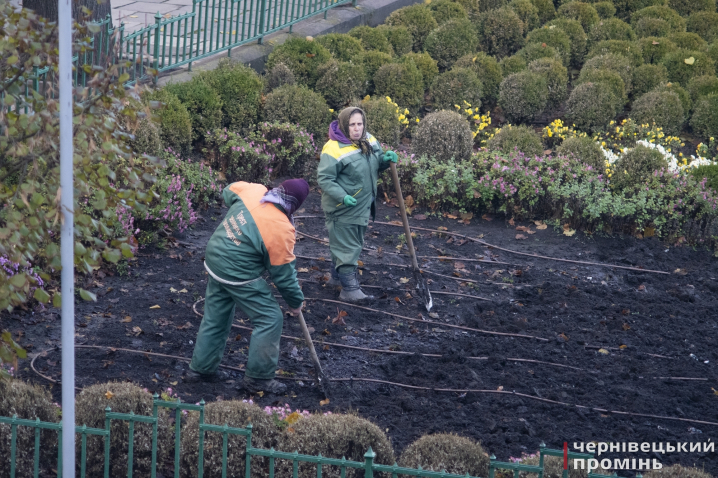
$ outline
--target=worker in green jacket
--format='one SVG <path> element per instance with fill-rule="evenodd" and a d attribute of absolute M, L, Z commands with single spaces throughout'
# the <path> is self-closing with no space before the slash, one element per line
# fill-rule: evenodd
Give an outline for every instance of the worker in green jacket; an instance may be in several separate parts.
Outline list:
<path fill-rule="evenodd" d="M 383 152 L 380 143 L 367 131 L 366 116 L 362 108 L 350 107 L 341 111 L 337 120 L 331 123 L 329 130 L 330 139 L 323 148 L 318 169 L 318 183 L 322 191 L 321 202 L 328 231 L 332 264 L 332 276 L 331 285 L 341 285 L 340 299 L 352 302 L 370 298 L 361 290 L 357 276 L 358 261 L 364 242 L 364 235 L 370 218 L 374 221 L 378 174 L 389 167 L 390 161 L 396 163 L 398 158 L 394 151 Z"/>
<path fill-rule="evenodd" d="M 283 323 L 283 314 L 270 288 L 261 275 L 265 271 L 269 271 L 272 281 L 287 304 L 291 315 L 297 315 L 303 306 L 304 297 L 297 279 L 294 254 L 295 230 L 292 216 L 308 196 L 309 187 L 305 179 L 292 179 L 269 191 L 263 185 L 237 181 L 224 189 L 222 198 L 230 210 L 209 240 L 205 255 L 205 266 L 208 276 L 203 318 L 200 325 L 191 363 L 184 377 L 185 382 L 216 381 L 226 376 L 217 372 L 231 328 L 236 305 L 248 316 L 253 327 L 244 379 L 241 387 L 250 392 L 284 393 L 287 386 L 274 380 L 279 354 L 279 346 Z"/>

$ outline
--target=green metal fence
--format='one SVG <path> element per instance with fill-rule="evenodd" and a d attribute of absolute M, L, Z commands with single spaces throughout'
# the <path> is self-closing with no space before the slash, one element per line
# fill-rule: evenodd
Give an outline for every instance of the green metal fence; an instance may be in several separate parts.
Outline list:
<path fill-rule="evenodd" d="M 315 464 L 317 478 L 321 478 L 324 467 L 333 467 L 340 471 L 340 476 L 344 478 L 348 468 L 363 471 L 364 478 L 372 478 L 375 473 L 387 473 L 396 478 L 400 475 L 428 478 L 473 478 L 468 475 L 459 475 L 442 472 L 379 464 L 374 462 L 376 454 L 369 448 L 365 454 L 363 462 L 286 452 L 256 448 L 252 446 L 252 425 L 240 428 L 204 423 L 204 402 L 194 405 L 178 401 L 165 401 L 154 395 L 152 416 L 145 416 L 112 412 L 109 407 L 105 409 L 104 429 L 89 428 L 85 426 L 75 426 L 76 433 L 80 435 L 80 478 L 86 478 L 87 435 L 104 437 L 104 478 L 110 478 L 110 447 L 111 421 L 116 420 L 127 422 L 129 430 L 127 477 L 133 478 L 134 432 L 136 422 L 152 425 L 151 478 L 155 478 L 157 473 L 157 452 L 159 409 L 175 410 L 174 463 L 174 478 L 180 478 L 180 454 L 182 411 L 199 412 L 198 477 L 203 478 L 204 471 L 205 434 L 218 433 L 222 435 L 222 477 L 241 475 L 241 470 L 228 470 L 228 442 L 230 435 L 246 436 L 245 450 L 246 454 L 244 477 L 250 478 L 252 457 L 268 457 L 268 468 L 264 471 L 269 478 L 275 478 L 276 460 L 286 460 L 292 463 L 292 477 L 298 478 L 300 463 Z M 10 478 L 16 478 L 16 462 L 18 427 L 28 427 L 34 429 L 34 457 L 33 476 L 37 478 L 41 470 L 40 457 L 41 444 L 40 436 L 41 430 L 52 430 L 57 432 L 59 441 L 57 462 L 58 478 L 62 476 L 62 423 L 48 423 L 38 420 L 19 419 L 15 416 L 11 418 L 0 417 L 0 423 L 9 424 L 11 429 L 11 451 L 8 462 L 0 456 L 0 468 L 9 466 Z M 507 470 L 513 472 L 513 478 L 519 478 L 520 473 L 534 473 L 543 478 L 545 456 L 563 457 L 563 450 L 549 449 L 541 443 L 539 465 L 535 466 L 517 463 L 497 461 L 493 455 L 490 459 L 489 478 L 495 478 L 497 470 Z M 594 455 L 568 452 L 569 460 L 577 458 L 590 459 Z M 589 474 L 587 478 L 607 478 L 603 475 Z M 564 470 L 563 478 L 568 478 L 568 471 Z"/>

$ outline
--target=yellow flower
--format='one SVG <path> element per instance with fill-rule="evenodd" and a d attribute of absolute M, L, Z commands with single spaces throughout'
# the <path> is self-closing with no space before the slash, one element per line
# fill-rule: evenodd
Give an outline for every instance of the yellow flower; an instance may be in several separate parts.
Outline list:
<path fill-rule="evenodd" d="M 408 109 L 405 109 L 404 112 L 405 115 L 408 115 L 410 113 Z"/>
<path fill-rule="evenodd" d="M 710 137 L 709 139 L 710 141 L 714 141 L 714 137 Z"/>
<path fill-rule="evenodd" d="M 415 119 L 416 123 L 419 123 L 420 122 L 419 118 L 417 118 Z"/>
<path fill-rule="evenodd" d="M 457 104 L 455 104 L 454 107 L 458 109 L 460 109 L 460 106 Z"/>

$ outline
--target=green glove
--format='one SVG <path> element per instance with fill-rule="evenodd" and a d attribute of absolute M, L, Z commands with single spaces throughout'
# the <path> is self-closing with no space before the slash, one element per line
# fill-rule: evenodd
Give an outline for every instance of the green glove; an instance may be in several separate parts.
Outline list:
<path fill-rule="evenodd" d="M 387 151 L 383 156 L 383 161 L 390 161 L 394 163 L 398 163 L 398 158 L 397 154 L 393 151 Z"/>
<path fill-rule="evenodd" d="M 346 195 L 343 200 L 343 202 L 346 206 L 351 207 L 355 206 L 357 204 L 357 200 L 353 197 L 349 195 Z"/>

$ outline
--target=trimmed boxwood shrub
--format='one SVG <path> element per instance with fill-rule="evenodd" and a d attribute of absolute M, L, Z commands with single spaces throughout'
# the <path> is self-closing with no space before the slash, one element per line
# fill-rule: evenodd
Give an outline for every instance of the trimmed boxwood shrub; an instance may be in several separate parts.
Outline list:
<path fill-rule="evenodd" d="M 219 127 L 222 123 L 222 100 L 217 92 L 209 85 L 199 77 L 195 77 L 191 80 L 186 82 L 169 84 L 165 88 L 171 93 L 177 96 L 182 103 L 186 108 L 189 114 L 192 127 L 192 141 L 197 142 L 201 140 L 207 132 Z"/>
<path fill-rule="evenodd" d="M 716 72 L 718 75 L 718 39 L 717 39 L 707 47 L 706 51 L 705 51 L 709 58 L 713 60 L 716 65 Z"/>
<path fill-rule="evenodd" d="M 457 104 L 462 106 L 464 101 L 472 105 L 472 107 L 478 110 L 481 105 L 482 91 L 482 83 L 474 71 L 467 68 L 455 68 L 437 76 L 430 88 L 430 95 L 433 101 L 434 109 L 438 110 L 443 109 L 451 109 Z"/>
<path fill-rule="evenodd" d="M 610 53 L 619 55 L 628 58 L 632 66 L 636 67 L 642 65 L 644 61 L 640 45 L 634 42 L 615 40 L 606 40 L 595 44 L 590 50 L 586 56 L 587 61 L 595 57 Z"/>
<path fill-rule="evenodd" d="M 542 75 L 525 70 L 518 73 L 514 73 L 503 80 L 500 86 L 499 103 L 508 121 L 515 123 L 520 123 L 526 121 L 530 121 L 543 112 L 547 105 L 548 97 L 548 90 L 546 78 Z"/>
<path fill-rule="evenodd" d="M 267 91 L 270 91 L 286 84 L 295 84 L 296 81 L 292 72 L 287 66 L 282 63 L 278 63 L 270 70 L 268 72 L 265 79 Z"/>
<path fill-rule="evenodd" d="M 539 27 L 540 25 L 539 12 L 537 7 L 529 0 L 514 0 L 509 3 L 509 7 L 513 9 L 522 21 L 524 24 L 524 30 L 527 32 Z"/>
<path fill-rule="evenodd" d="M 392 46 L 395 55 L 400 56 L 404 55 L 412 51 L 413 41 L 412 35 L 407 27 L 401 26 L 379 25 L 377 29 L 383 33 L 384 33 L 387 39 Z"/>
<path fill-rule="evenodd" d="M 649 17 L 645 17 L 633 24 L 634 31 L 639 38 L 650 37 L 668 37 L 672 32 L 672 28 L 668 22 L 659 18 Z"/>
<path fill-rule="evenodd" d="M 673 8 L 680 16 L 687 16 L 697 12 L 716 12 L 716 0 L 668 0 L 668 7 Z"/>
<path fill-rule="evenodd" d="M 444 23 L 430 33 L 426 38 L 424 45 L 425 50 L 436 60 L 439 68 L 442 71 L 449 69 L 457 59 L 466 54 L 476 51 L 478 44 L 478 39 L 476 30 L 474 26 L 469 20 L 464 18 L 464 19 L 451 20 Z"/>
<path fill-rule="evenodd" d="M 401 8 L 391 13 L 385 22 L 391 26 L 403 26 L 408 29 L 412 37 L 414 51 L 419 52 L 423 50 L 424 41 L 431 31 L 435 29 L 438 25 L 431 12 L 424 4 L 416 4 Z"/>
<path fill-rule="evenodd" d="M 271 122 L 281 122 L 297 124 L 314 136 L 316 143 L 321 143 L 326 134 L 331 118 L 328 105 L 321 95 L 303 86 L 295 85 L 285 85 L 274 90 L 266 96 L 264 107 L 264 120 Z"/>
<path fill-rule="evenodd" d="M 577 21 L 564 18 L 558 18 L 548 23 L 548 28 L 558 28 L 567 34 L 571 41 L 571 66 L 578 69 L 582 64 L 586 53 L 587 41 L 587 36 L 581 24 Z"/>
<path fill-rule="evenodd" d="M 380 142 L 395 147 L 399 145 L 401 128 L 395 107 L 383 98 L 377 98 L 373 99 L 366 99 L 361 102 L 360 106 L 366 114 L 368 130 L 370 130 L 372 135 Z"/>
<path fill-rule="evenodd" d="M 435 20 L 440 25 L 450 20 L 459 19 L 468 19 L 468 14 L 465 8 L 458 3 L 451 0 L 437 0 L 432 2 L 428 5 Z"/>
<path fill-rule="evenodd" d="M 400 458 L 398 463 L 400 467 L 419 468 L 439 472 L 445 471 L 452 474 L 478 476 L 488 476 L 488 456 L 480 444 L 470 439 L 453 434 L 434 434 L 423 436 L 407 446 Z"/>
<path fill-rule="evenodd" d="M 560 55 L 565 66 L 569 65 L 571 57 L 571 39 L 562 29 L 558 28 L 543 27 L 532 31 L 527 35 L 526 40 L 527 45 L 533 43 L 541 45 L 544 44 L 554 48 Z"/>
<path fill-rule="evenodd" d="M 663 128 L 664 132 L 669 135 L 676 135 L 680 132 L 685 121 L 685 114 L 679 98 L 677 94 L 670 92 L 665 92 L 651 91 L 638 98 L 632 105 L 631 118 L 640 124 L 654 124 L 659 127 Z"/>
<path fill-rule="evenodd" d="M 654 89 L 667 81 L 667 69 L 662 65 L 645 64 L 637 67 L 633 70 L 632 87 L 632 95 L 635 99 Z"/>
<path fill-rule="evenodd" d="M 647 37 L 639 39 L 637 42 L 644 60 L 647 63 L 657 64 L 661 62 L 666 55 L 670 52 L 677 50 L 677 47 L 668 38 L 652 37 Z"/>
<path fill-rule="evenodd" d="M 707 42 L 710 43 L 718 38 L 718 12 L 701 12 L 692 14 L 688 17 L 686 26 L 688 32 L 692 32 L 697 34 Z"/>
<path fill-rule="evenodd" d="M 600 21 L 598 14 L 594 8 L 588 3 L 572 1 L 564 4 L 559 7 L 557 11 L 557 16 L 579 21 L 586 32 L 591 30 L 592 26 Z"/>
<path fill-rule="evenodd" d="M 546 80 L 548 91 L 548 99 L 547 106 L 551 108 L 558 107 L 565 100 L 567 95 L 568 73 L 567 69 L 559 60 L 545 58 L 532 61 L 528 66 L 529 71 L 543 75 Z"/>
<path fill-rule="evenodd" d="M 690 123 L 695 133 L 704 139 L 718 136 L 718 94 L 711 94 L 700 98 L 696 104 Z"/>
<path fill-rule="evenodd" d="M 297 82 L 313 89 L 318 79 L 318 67 L 323 64 L 329 62 L 332 58 L 331 53 L 322 45 L 318 42 L 297 37 L 288 39 L 288 40 L 275 48 L 270 54 L 267 61 L 266 68 L 270 69 L 278 63 L 284 63 L 293 73 Z"/>
<path fill-rule="evenodd" d="M 608 1 L 598 2 L 593 4 L 593 6 L 596 10 L 598 14 L 601 19 L 606 19 L 613 18 L 616 14 L 616 8 L 612 2 Z"/>
<path fill-rule="evenodd" d="M 715 63 L 704 52 L 679 49 L 667 54 L 661 62 L 667 68 L 669 81 L 678 83 L 682 86 L 686 86 L 692 77 L 696 76 L 709 75 L 715 73 Z M 693 58 L 692 65 L 685 62 Z"/>
<path fill-rule="evenodd" d="M 704 75 L 702 76 L 693 77 L 689 82 L 686 89 L 687 89 L 694 104 L 700 97 L 712 94 L 718 94 L 718 78 L 714 75 Z"/>
<path fill-rule="evenodd" d="M 533 4 L 537 7 L 538 11 L 539 19 L 541 25 L 542 25 L 555 18 L 556 13 L 554 4 L 552 0 L 531 0 Z"/>
<path fill-rule="evenodd" d="M 521 57 L 525 60 L 527 64 L 535 60 L 544 58 L 556 59 L 562 63 L 562 59 L 557 50 L 552 47 L 543 44 L 531 43 L 519 50 L 516 55 Z"/>
<path fill-rule="evenodd" d="M 433 83 L 434 79 L 439 73 L 439 69 L 437 61 L 430 55 L 427 53 L 417 53 L 411 52 L 404 56 L 404 58 L 409 58 L 414 61 L 415 64 L 422 74 L 425 89 L 429 87 Z"/>
<path fill-rule="evenodd" d="M 687 90 L 678 84 L 668 82 L 657 87 L 652 91 L 668 92 L 672 92 L 679 96 L 684 112 L 687 115 L 693 108 L 693 103 L 691 99 L 690 95 Z"/>
<path fill-rule="evenodd" d="M 506 153 L 512 153 L 516 148 L 528 156 L 543 156 L 544 149 L 540 135 L 531 128 L 523 125 L 508 125 L 504 127 L 489 140 L 487 145 L 488 149 L 499 151 Z"/>
<path fill-rule="evenodd" d="M 393 47 L 387 38 L 384 30 L 370 27 L 366 25 L 355 27 L 347 33 L 357 39 L 358 39 L 365 50 L 377 51 L 393 55 Z"/>
<path fill-rule="evenodd" d="M 589 39 L 591 43 L 597 43 L 606 40 L 613 40 L 634 41 L 637 37 L 629 24 L 617 18 L 609 18 L 611 19 L 601 20 L 592 27 L 589 34 Z"/>
<path fill-rule="evenodd" d="M 602 82 L 609 86 L 611 91 L 624 105 L 627 100 L 627 95 L 624 81 L 617 72 L 602 68 L 600 69 L 585 69 L 583 70 L 574 84 L 579 85 L 585 83 L 595 83 Z"/>
<path fill-rule="evenodd" d="M 557 155 L 572 156 L 577 160 L 592 167 L 595 170 L 601 173 L 605 170 L 605 157 L 598 143 L 591 136 L 577 136 L 566 138 L 556 150 Z"/>
<path fill-rule="evenodd" d="M 348 34 L 336 33 L 330 33 L 318 37 L 315 41 L 326 48 L 337 61 L 348 61 L 365 50 L 360 40 Z"/>
<path fill-rule="evenodd" d="M 478 36 L 483 49 L 489 54 L 501 58 L 509 56 L 517 51 L 524 45 L 524 26 L 522 21 L 512 9 L 507 7 L 488 11 L 481 15 L 478 21 Z"/>
<path fill-rule="evenodd" d="M 495 58 L 484 53 L 477 53 L 463 56 L 454 63 L 454 68 L 471 68 L 481 80 L 483 87 L 483 99 L 485 104 L 495 104 L 498 99 L 499 90 L 499 86 L 503 78 L 501 67 Z"/>
<path fill-rule="evenodd" d="M 237 131 L 247 131 L 255 125 L 259 117 L 263 86 L 261 79 L 255 70 L 238 62 L 226 59 L 221 61 L 216 69 L 200 73 L 200 77 L 210 85 L 222 98 L 223 125 L 228 128 Z M 276 66 L 280 62 L 276 62 L 271 66 Z M 273 69 L 270 65 L 269 72 Z"/>
<path fill-rule="evenodd" d="M 571 123 L 575 124 L 577 129 L 591 133 L 596 131 L 603 130 L 622 108 L 623 101 L 615 95 L 610 86 L 604 82 L 587 82 L 576 87 L 571 93 L 566 103 L 566 116 Z"/>
<path fill-rule="evenodd" d="M 680 49 L 703 51 L 707 46 L 707 42 L 695 33 L 687 32 L 672 33 L 668 38 Z"/>
<path fill-rule="evenodd" d="M 437 161 L 443 162 L 453 159 L 457 161 L 469 159 L 473 149 L 473 134 L 467 120 L 460 114 L 454 111 L 444 110 L 428 114 L 419 122 L 417 133 L 412 142 L 412 152 L 419 156 L 425 156 L 433 158 Z"/>
<path fill-rule="evenodd" d="M 631 16 L 631 24 L 635 27 L 642 18 L 656 18 L 666 21 L 670 27 L 672 32 L 681 32 L 686 30 L 686 21 L 675 11 L 665 6 L 650 6 L 634 12 Z"/>
<path fill-rule="evenodd" d="M 502 70 L 502 74 L 504 78 L 508 77 L 512 74 L 517 73 L 526 69 L 527 65 L 525 59 L 517 55 L 512 56 L 503 58 L 500 63 L 500 66 Z"/>
<path fill-rule="evenodd" d="M 627 94 L 631 91 L 632 67 L 629 59 L 623 56 L 609 53 L 610 54 L 601 55 L 587 60 L 582 70 L 599 69 L 606 69 L 614 71 L 620 75 L 624 82 Z"/>
<path fill-rule="evenodd" d="M 373 94 L 375 90 L 373 78 L 377 71 L 384 65 L 392 63 L 392 59 L 390 55 L 386 53 L 378 51 L 366 51 L 358 56 L 352 61 L 363 64 L 367 80 L 367 94 Z"/>
<path fill-rule="evenodd" d="M 354 99 L 358 99 L 364 96 L 367 86 L 366 73 L 362 63 L 338 62 L 335 60 L 321 66 L 319 72 L 321 76 L 317 82 L 315 90 L 325 98 L 330 107 L 337 110 L 347 105 Z"/>
<path fill-rule="evenodd" d="M 629 19 L 632 13 L 647 7 L 656 5 L 665 6 L 668 0 L 612 0 L 617 10 L 617 16 L 623 19 Z"/>
<path fill-rule="evenodd" d="M 480 0 L 480 12 L 486 12 L 492 10 L 499 9 L 505 6 L 508 2 L 508 0 Z"/>
<path fill-rule="evenodd" d="M 473 19 L 477 18 L 481 11 L 481 4 L 480 0 L 454 0 L 455 3 L 462 5 L 469 16 L 469 18 Z"/>
<path fill-rule="evenodd" d="M 164 145 L 180 153 L 187 153 L 190 149 L 192 137 L 192 126 L 190 114 L 177 96 L 166 89 L 160 89 L 153 91 L 144 93 L 141 100 L 147 105 L 154 106 L 156 101 L 160 106 L 154 111 L 159 119 L 160 129 L 160 135 Z"/>
<path fill-rule="evenodd" d="M 401 106 L 413 109 L 419 107 L 422 103 L 424 92 L 424 85 L 421 73 L 412 59 L 408 58 L 401 62 L 384 65 L 374 74 L 374 80 L 375 94 L 382 96 L 389 96 L 395 102 Z"/>
<path fill-rule="evenodd" d="M 612 170 L 612 175 L 610 182 L 611 189 L 628 192 L 644 186 L 648 179 L 653 175 L 654 171 L 668 167 L 667 161 L 659 151 L 642 145 L 637 146 L 623 154 L 614 164 Z"/>
<path fill-rule="evenodd" d="M 695 168 L 691 168 L 688 173 L 695 178 L 699 182 L 706 180 L 706 186 L 718 192 L 718 164 L 711 164 L 709 165 L 702 165 Z M 696 471 L 703 473 L 702 470 L 695 470 L 690 476 L 701 476 L 694 472 Z M 704 473 L 705 478 L 713 478 L 708 473 Z M 667 468 L 674 468 L 672 466 Z"/>

